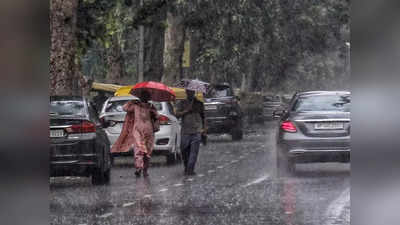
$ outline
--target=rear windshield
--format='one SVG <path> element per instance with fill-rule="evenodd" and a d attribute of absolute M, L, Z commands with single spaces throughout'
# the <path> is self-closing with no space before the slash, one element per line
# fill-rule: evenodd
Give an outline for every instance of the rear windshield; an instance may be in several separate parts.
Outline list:
<path fill-rule="evenodd" d="M 280 100 L 279 96 L 265 96 L 264 98 L 264 102 L 280 102 Z"/>
<path fill-rule="evenodd" d="M 292 109 L 292 111 L 300 112 L 311 111 L 335 111 L 350 112 L 350 108 L 351 100 L 350 95 L 315 95 L 313 96 L 301 97 L 297 100 Z"/>
<path fill-rule="evenodd" d="M 208 98 L 213 98 L 228 97 L 233 95 L 233 94 L 230 87 L 222 86 L 217 86 L 213 88 L 206 94 L 207 99 Z"/>
<path fill-rule="evenodd" d="M 105 112 L 109 113 L 116 112 L 126 112 L 123 109 L 124 104 L 131 100 L 119 100 L 117 101 L 110 101 L 108 102 L 106 107 Z M 152 103 L 156 108 L 159 111 L 163 110 L 162 109 L 162 104 L 159 102 L 152 102 Z"/>
<path fill-rule="evenodd" d="M 53 115 L 70 116 L 68 115 L 79 116 L 83 116 L 86 114 L 85 111 L 84 102 L 80 101 L 50 101 L 50 114 Z"/>
<path fill-rule="evenodd" d="M 123 105 L 127 103 L 127 102 L 131 100 L 119 100 L 117 101 L 109 101 L 106 106 L 105 111 L 106 112 L 124 112 L 123 107 Z"/>

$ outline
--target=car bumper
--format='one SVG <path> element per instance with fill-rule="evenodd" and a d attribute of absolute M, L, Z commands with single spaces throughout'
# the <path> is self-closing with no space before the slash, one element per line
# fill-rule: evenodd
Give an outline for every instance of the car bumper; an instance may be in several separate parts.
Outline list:
<path fill-rule="evenodd" d="M 235 127 L 237 120 L 234 119 L 229 117 L 215 117 L 211 118 L 207 118 L 206 120 L 207 124 L 207 132 L 210 134 L 229 133 L 233 127 Z"/>
<path fill-rule="evenodd" d="M 302 163 L 313 162 L 346 162 L 350 161 L 350 154 L 351 150 L 350 145 L 350 137 L 337 137 L 335 138 L 310 138 L 286 140 L 281 141 L 278 145 L 278 151 L 285 154 L 288 157 L 296 162 Z"/>
<path fill-rule="evenodd" d="M 88 176 L 92 173 L 93 169 L 97 168 L 99 165 L 99 160 L 98 155 L 95 151 L 95 145 L 94 140 L 88 140 L 86 141 L 79 141 L 75 142 L 71 141 L 55 143 L 50 143 L 50 176 L 67 176 L 71 175 Z"/>

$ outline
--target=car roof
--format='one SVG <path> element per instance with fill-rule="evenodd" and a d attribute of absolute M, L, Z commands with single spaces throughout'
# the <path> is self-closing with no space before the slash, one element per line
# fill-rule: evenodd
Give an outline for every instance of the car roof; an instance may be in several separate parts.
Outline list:
<path fill-rule="evenodd" d="M 139 100 L 139 98 L 135 96 L 131 96 L 133 95 L 129 96 L 115 96 L 110 98 L 109 101 L 113 101 L 128 100 Z"/>

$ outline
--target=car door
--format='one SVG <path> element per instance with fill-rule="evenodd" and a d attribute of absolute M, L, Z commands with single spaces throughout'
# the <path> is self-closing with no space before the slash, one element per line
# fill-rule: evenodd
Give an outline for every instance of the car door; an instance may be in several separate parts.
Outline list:
<path fill-rule="evenodd" d="M 180 146 L 181 132 L 181 127 L 180 122 L 177 118 L 175 114 L 174 108 L 173 108 L 172 104 L 168 102 L 166 105 L 167 107 L 168 114 L 171 116 L 172 120 L 171 119 L 172 123 L 174 132 L 175 133 L 177 138 L 176 142 L 177 144 L 177 148 L 181 147 Z"/>

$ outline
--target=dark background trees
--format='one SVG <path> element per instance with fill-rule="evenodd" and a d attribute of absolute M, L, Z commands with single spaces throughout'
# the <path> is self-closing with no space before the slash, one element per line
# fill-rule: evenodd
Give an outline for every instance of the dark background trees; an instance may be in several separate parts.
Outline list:
<path fill-rule="evenodd" d="M 137 0 L 68 0 L 78 3 L 76 11 L 76 30 L 70 31 L 66 23 L 63 32 L 75 42 L 66 42 L 75 44 L 63 44 L 71 46 L 66 52 L 57 44 L 61 34 L 55 25 L 51 28 L 54 39 L 51 63 L 62 68 L 64 64 L 58 62 L 60 53 L 70 55 L 64 59 L 69 62 L 74 58 L 75 69 L 97 81 L 125 84 L 131 84 L 138 81 L 140 38 L 139 27 L 144 26 L 144 58 L 143 62 L 144 80 L 157 80 L 172 84 L 182 78 L 197 78 L 211 82 L 227 82 L 244 91 L 285 92 L 314 89 L 347 89 L 349 82 L 349 48 L 346 44 L 349 40 L 349 0 L 232 0 L 228 1 L 214 0 L 143 0 L 143 5 Z M 183 64 L 183 54 L 190 63 Z M 60 10 L 52 6 L 51 10 L 55 11 Z M 50 0 L 56 4 L 59 0 Z M 74 74 L 66 70 L 65 74 Z M 53 25 L 56 20 L 52 17 Z"/>

